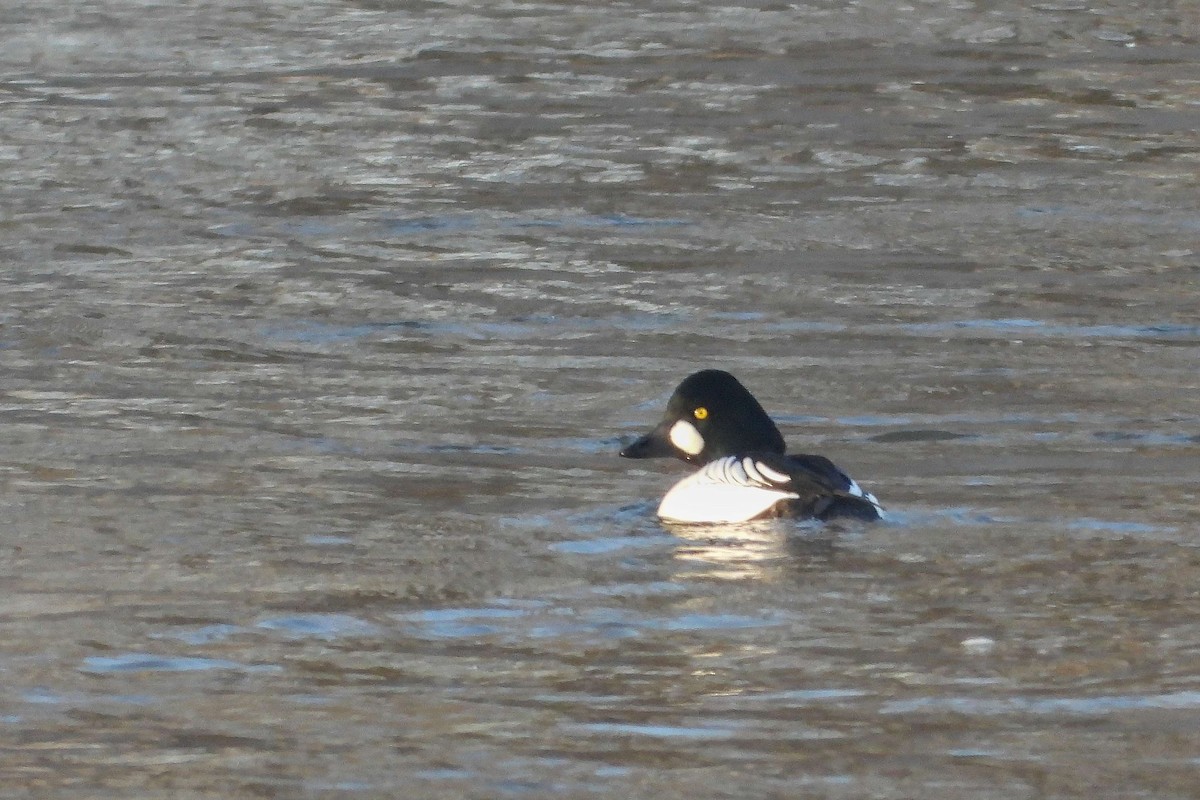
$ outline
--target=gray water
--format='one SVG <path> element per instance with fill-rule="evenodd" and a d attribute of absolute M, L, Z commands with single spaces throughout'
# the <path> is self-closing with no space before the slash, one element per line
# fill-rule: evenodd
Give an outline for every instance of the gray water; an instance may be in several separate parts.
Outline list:
<path fill-rule="evenodd" d="M 0 712 L 0 795 L 19 797 L 912 798 L 1195 797 L 1200 770 L 1200 555 L 1196 545 L 1200 436 L 1197 314 L 1200 12 L 1191 1 L 693 3 L 133 3 L 110 3 L 0 4 Z M 652 512 L 684 465 L 618 460 L 617 449 L 656 420 L 673 386 L 691 370 L 716 366 L 735 372 L 778 419 L 793 449 L 830 455 L 889 507 L 885 524 L 667 527 Z"/>

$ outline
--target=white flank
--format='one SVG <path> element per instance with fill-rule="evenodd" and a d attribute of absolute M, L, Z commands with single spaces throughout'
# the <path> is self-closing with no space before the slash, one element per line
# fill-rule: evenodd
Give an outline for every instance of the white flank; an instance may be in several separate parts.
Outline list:
<path fill-rule="evenodd" d="M 704 448 L 705 443 L 703 437 L 695 427 L 686 420 L 678 420 L 669 431 L 669 438 L 673 445 L 682 451 L 690 455 L 698 455 Z"/>
<path fill-rule="evenodd" d="M 657 514 L 664 519 L 682 522 L 713 523 L 748 521 L 762 515 L 782 500 L 798 498 L 798 494 L 756 485 L 738 470 L 731 468 L 739 465 L 736 458 L 726 458 L 714 462 L 673 486 L 663 498 Z"/>

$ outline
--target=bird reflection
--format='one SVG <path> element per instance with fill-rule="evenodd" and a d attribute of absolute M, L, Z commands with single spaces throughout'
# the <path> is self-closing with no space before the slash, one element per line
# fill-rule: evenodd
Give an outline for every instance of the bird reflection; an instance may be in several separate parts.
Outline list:
<path fill-rule="evenodd" d="M 771 519 L 751 522 L 716 524 L 690 524 L 663 522 L 663 526 L 681 541 L 675 548 L 674 558 L 686 568 L 690 576 L 732 581 L 739 580 L 771 580 L 795 571 L 831 563 L 836 549 L 832 533 L 817 525 L 810 526 L 798 525 L 792 520 Z"/>

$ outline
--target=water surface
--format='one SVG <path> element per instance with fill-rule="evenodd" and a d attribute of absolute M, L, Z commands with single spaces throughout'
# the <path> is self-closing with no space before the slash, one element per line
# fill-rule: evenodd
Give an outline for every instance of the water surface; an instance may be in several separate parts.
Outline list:
<path fill-rule="evenodd" d="M 3 524 L 0 771 L 14 797 L 1194 797 L 1198 769 L 1200 554 L 1195 545 L 1200 418 L 1195 305 L 1200 17 L 1184 2 L 818 3 L 795 4 L 321 3 L 81 3 L 4 9 L 0 39 L 0 298 L 0 520 Z M 683 465 L 620 461 L 614 452 L 653 422 L 679 379 L 710 365 L 734 371 L 778 418 L 793 449 L 830 455 L 888 505 L 890 521 L 873 526 L 664 527 L 652 510 Z"/>

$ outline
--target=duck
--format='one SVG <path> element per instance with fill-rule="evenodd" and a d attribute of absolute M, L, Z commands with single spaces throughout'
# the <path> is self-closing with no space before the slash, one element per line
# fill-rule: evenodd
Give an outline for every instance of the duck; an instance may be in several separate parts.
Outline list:
<path fill-rule="evenodd" d="M 681 382 L 670 397 L 663 419 L 650 431 L 619 451 L 621 457 L 633 459 L 673 457 L 699 468 L 678 482 L 665 493 L 656 512 L 665 521 L 688 523 L 733 523 L 779 517 L 822 520 L 845 518 L 867 521 L 883 519 L 884 511 L 879 501 L 823 455 L 787 454 L 782 433 L 755 397 L 730 373 L 713 368 L 692 373 Z"/>

